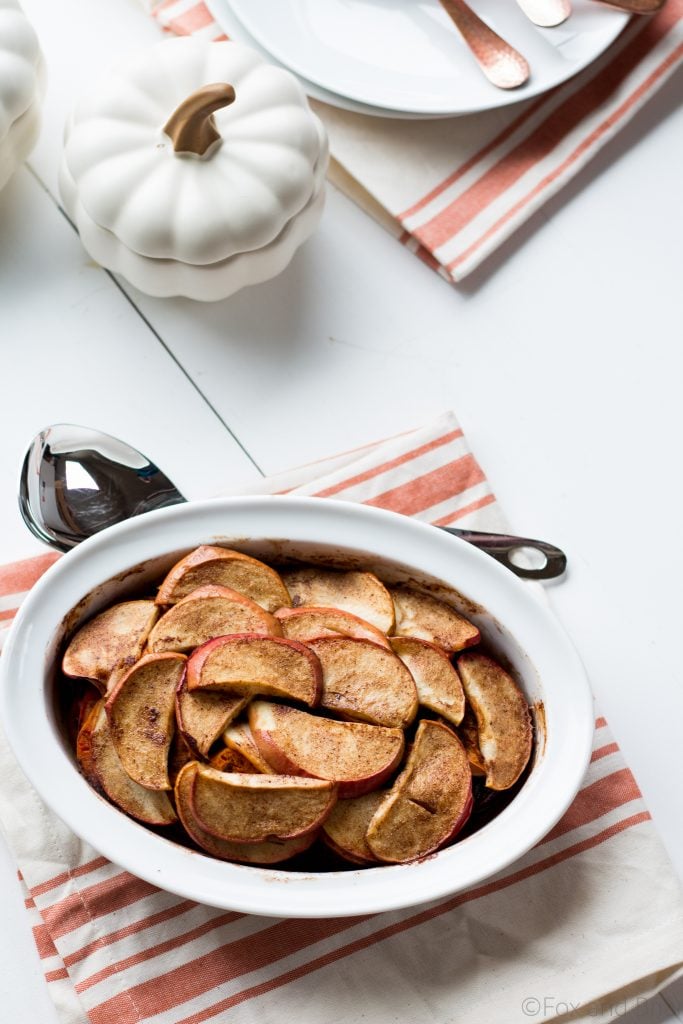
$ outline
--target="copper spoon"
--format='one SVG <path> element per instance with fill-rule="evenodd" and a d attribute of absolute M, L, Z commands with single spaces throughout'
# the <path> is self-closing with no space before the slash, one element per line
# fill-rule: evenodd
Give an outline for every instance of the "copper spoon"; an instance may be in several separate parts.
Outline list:
<path fill-rule="evenodd" d="M 530 73 L 529 65 L 523 56 L 489 27 L 469 6 L 464 0 L 439 0 L 441 5 L 453 21 L 486 77 L 497 87 L 503 89 L 512 89 L 521 86 L 528 80 Z"/>
<path fill-rule="evenodd" d="M 537 26 L 549 28 L 558 26 L 568 19 L 572 11 L 571 0 L 517 0 L 518 5 L 529 19 Z"/>
<path fill-rule="evenodd" d="M 656 13 L 664 7 L 666 0 L 600 0 L 608 5 L 630 13 L 642 15 L 647 15 Z"/>

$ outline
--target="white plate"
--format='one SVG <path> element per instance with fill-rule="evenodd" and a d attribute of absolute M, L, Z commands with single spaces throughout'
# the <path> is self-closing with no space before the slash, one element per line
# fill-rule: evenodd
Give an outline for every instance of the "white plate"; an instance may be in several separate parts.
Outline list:
<path fill-rule="evenodd" d="M 367 104 L 334 93 L 308 80 L 303 76 L 297 75 L 306 93 L 309 97 L 349 111 L 374 116 L 408 119 L 414 119 L 428 116 L 393 110 Z M 250 46 L 272 63 L 282 67 L 287 67 L 256 40 L 235 15 L 228 0 L 205 0 L 212 16 L 223 31 L 230 39 Z"/>
<path fill-rule="evenodd" d="M 592 62 L 611 44 L 629 19 L 627 14 L 597 4 L 592 0 L 575 0 L 573 13 L 566 23 L 554 29 L 539 29 L 531 23 L 513 0 L 471 0 L 472 8 L 529 60 L 532 74 L 526 86 L 505 92 L 494 87 L 484 78 L 455 27 L 437 0 L 230 0 L 231 8 L 254 39 L 291 70 L 332 93 L 372 106 L 426 116 L 453 116 L 507 105 L 537 95 L 561 83 Z"/>

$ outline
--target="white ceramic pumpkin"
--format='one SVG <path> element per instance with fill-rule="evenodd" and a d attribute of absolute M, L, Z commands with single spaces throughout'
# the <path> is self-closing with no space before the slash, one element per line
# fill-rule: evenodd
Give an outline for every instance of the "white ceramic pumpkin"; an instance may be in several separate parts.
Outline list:
<path fill-rule="evenodd" d="M 40 123 L 40 105 L 44 84 L 44 65 L 36 34 L 15 0 L 0 0 L 0 189 L 4 186 L 17 166 L 25 159 L 37 139 Z"/>
<path fill-rule="evenodd" d="M 168 40 L 128 60 L 79 102 L 68 123 L 59 183 L 66 209 L 79 229 L 84 246 L 95 260 L 124 276 L 142 291 L 159 296 L 182 295 L 205 300 L 224 298 L 243 286 L 270 278 L 286 266 L 296 249 L 314 230 L 322 209 L 328 152 L 325 132 L 294 75 L 268 64 L 252 50 L 233 42 L 208 42 L 188 37 Z"/>

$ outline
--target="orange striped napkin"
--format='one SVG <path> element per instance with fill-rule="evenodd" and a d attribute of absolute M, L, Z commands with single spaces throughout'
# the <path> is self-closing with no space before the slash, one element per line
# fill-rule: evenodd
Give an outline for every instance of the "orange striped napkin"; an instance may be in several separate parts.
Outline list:
<path fill-rule="evenodd" d="M 559 190 L 628 122 L 683 61 L 683 0 L 668 0 L 665 9 L 652 18 L 633 18 L 617 41 L 596 61 L 576 77 L 540 97 L 510 107 L 448 121 L 406 121 L 368 117 L 312 101 L 329 132 L 332 157 L 330 179 L 389 230 L 398 239 L 445 278 L 455 282 L 464 279 L 544 203 Z M 151 0 L 151 7 L 162 26 L 178 34 L 197 34 L 210 39 L 226 38 L 201 0 Z"/>
<path fill-rule="evenodd" d="M 610 1022 L 683 973 L 683 905 L 679 886 L 640 795 L 603 718 L 597 718 L 592 761 L 575 802 L 553 831 L 521 860 L 476 889 L 410 910 L 354 918 L 294 921 L 225 912 L 175 897 L 121 870 L 71 833 L 45 806 L 27 783 L 0 736 L 0 820 L 15 855 L 37 946 L 51 994 L 64 1024 L 225 1024 L 279 1024 L 283 1021 L 385 1024 L 395 1021 L 429 1024 L 465 1019 L 471 1024 L 518 1024 L 564 1018 L 571 1007 L 571 1021 Z M 433 522 L 456 522 L 482 528 L 505 525 L 493 493 L 451 414 L 428 427 L 267 482 L 262 489 L 324 495 L 391 508 Z M 0 569 L 0 608 L 7 619 L 55 556 L 49 555 Z"/>

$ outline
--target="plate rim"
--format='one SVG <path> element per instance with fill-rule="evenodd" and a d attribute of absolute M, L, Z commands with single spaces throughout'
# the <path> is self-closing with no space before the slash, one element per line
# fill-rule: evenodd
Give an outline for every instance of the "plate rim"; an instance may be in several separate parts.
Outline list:
<path fill-rule="evenodd" d="M 396 110 L 368 104 L 336 93 L 310 80 L 300 73 L 293 71 L 253 37 L 233 12 L 229 0 L 204 0 L 212 16 L 229 40 L 253 48 L 267 60 L 295 75 L 309 98 L 336 108 L 373 117 L 383 117 L 395 120 L 436 120 L 443 119 L 443 115 L 420 114 L 407 111 Z M 226 11 L 229 18 L 234 18 L 237 25 L 239 34 L 235 35 L 232 23 L 226 19 Z"/>
<path fill-rule="evenodd" d="M 395 105 L 376 104 L 357 94 L 339 91 L 322 82 L 310 77 L 310 74 L 292 65 L 284 53 L 271 49 L 270 43 L 266 44 L 260 37 L 258 27 L 254 30 L 251 10 L 239 0 L 223 0 L 229 8 L 232 14 L 260 48 L 306 83 L 323 89 L 333 97 L 361 104 L 381 112 L 385 116 L 399 116 L 423 119 L 439 119 L 481 113 L 489 110 L 502 108 L 533 99 L 565 83 L 580 73 L 600 57 L 613 45 L 633 17 L 627 13 L 614 9 L 609 10 L 610 17 L 614 18 L 615 30 L 606 45 L 571 68 L 565 76 L 548 83 L 540 83 L 535 87 L 531 84 L 516 90 L 498 90 L 493 87 L 489 99 L 485 98 L 473 105 L 434 108 L 420 107 L 406 107 L 404 101 Z M 537 29 L 542 33 L 551 33 L 553 29 Z"/>

